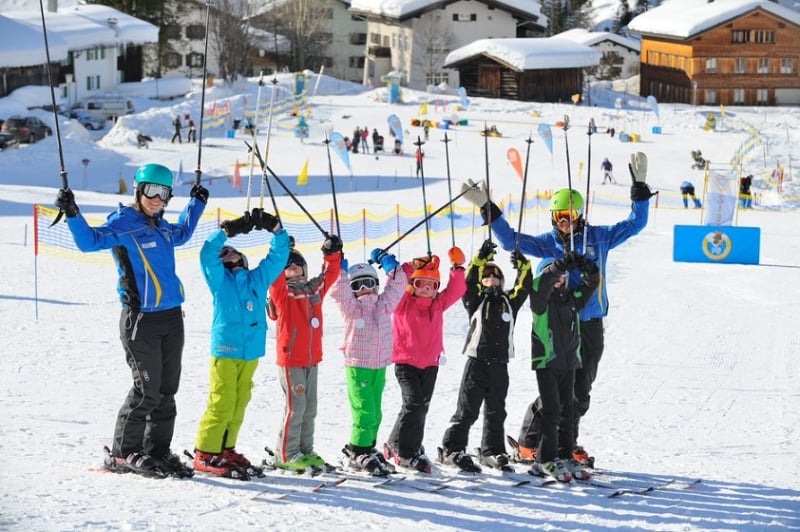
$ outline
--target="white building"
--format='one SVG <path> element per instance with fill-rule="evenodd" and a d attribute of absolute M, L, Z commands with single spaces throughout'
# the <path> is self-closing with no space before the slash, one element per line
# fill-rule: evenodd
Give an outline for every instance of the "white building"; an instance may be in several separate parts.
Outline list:
<path fill-rule="evenodd" d="M 588 31 L 584 29 L 576 28 L 554 35 L 553 39 L 565 39 L 585 45 L 600 51 L 603 55 L 600 63 L 609 69 L 605 74 L 611 79 L 627 79 L 639 73 L 640 54 L 641 42 L 610 32 Z"/>

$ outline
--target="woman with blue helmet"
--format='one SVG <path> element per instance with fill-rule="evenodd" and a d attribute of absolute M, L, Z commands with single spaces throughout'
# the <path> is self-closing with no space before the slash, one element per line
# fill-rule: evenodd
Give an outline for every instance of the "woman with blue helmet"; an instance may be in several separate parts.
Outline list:
<path fill-rule="evenodd" d="M 182 305 L 184 298 L 183 287 L 175 272 L 175 248 L 189 241 L 205 208 L 209 193 L 201 184 L 193 186 L 188 203 L 179 216 L 176 224 L 163 219 L 164 210 L 172 196 L 173 172 L 165 166 L 151 163 L 140 166 L 135 175 L 133 204 L 121 205 L 99 227 L 90 226 L 78 208 L 72 191 L 68 188 L 60 189 L 55 203 L 66 216 L 66 221 L 78 248 L 84 252 L 111 250 L 119 275 L 117 290 L 121 302 L 120 335 L 133 383 L 118 413 L 112 446 L 105 460 L 105 468 L 117 472 L 131 472 L 157 478 L 168 476 L 190 476 L 191 472 L 170 449 L 176 415 L 175 396 L 179 384 L 184 336 Z"/>

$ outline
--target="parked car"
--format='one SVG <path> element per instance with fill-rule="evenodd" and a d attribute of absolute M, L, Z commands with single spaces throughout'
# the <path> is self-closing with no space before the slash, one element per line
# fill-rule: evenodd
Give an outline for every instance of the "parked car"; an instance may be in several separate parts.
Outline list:
<path fill-rule="evenodd" d="M 2 132 L 10 133 L 20 142 L 33 143 L 53 134 L 51 128 L 36 117 L 30 116 L 26 117 L 16 116 L 11 116 L 2 124 Z"/>
<path fill-rule="evenodd" d="M 97 118 L 84 111 L 78 110 L 74 110 L 69 113 L 69 118 L 77 120 L 82 125 L 86 128 L 92 130 L 99 130 L 105 128 L 106 124 L 106 119 Z"/>
<path fill-rule="evenodd" d="M 0 132 L 0 151 L 19 147 L 19 142 L 15 136 L 10 133 Z"/>

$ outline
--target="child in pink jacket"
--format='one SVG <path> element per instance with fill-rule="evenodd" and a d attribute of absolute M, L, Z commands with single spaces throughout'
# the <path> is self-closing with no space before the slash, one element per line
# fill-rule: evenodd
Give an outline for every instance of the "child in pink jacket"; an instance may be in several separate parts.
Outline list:
<path fill-rule="evenodd" d="M 454 247 L 447 252 L 451 265 L 447 287 L 440 292 L 439 258 L 435 255 L 414 259 L 413 263 L 403 263 L 402 268 L 409 279 L 409 287 L 394 312 L 393 323 L 393 351 L 392 360 L 395 364 L 395 374 L 401 390 L 402 406 L 390 435 L 385 451 L 387 458 L 391 458 L 399 465 L 429 474 L 432 470 L 432 462 L 425 454 L 422 445 L 426 417 L 438 373 L 439 359 L 444 349 L 443 340 L 443 322 L 445 310 L 460 300 L 466 290 L 464 266 L 465 258 L 460 248 Z"/>

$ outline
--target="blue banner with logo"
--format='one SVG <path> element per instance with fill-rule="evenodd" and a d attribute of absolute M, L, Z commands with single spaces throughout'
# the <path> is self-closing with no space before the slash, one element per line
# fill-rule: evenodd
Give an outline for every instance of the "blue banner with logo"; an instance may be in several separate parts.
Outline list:
<path fill-rule="evenodd" d="M 760 256 L 760 228 L 754 227 L 712 226 L 692 226 L 676 225 L 674 229 L 673 252 L 673 260 L 677 262 L 733 263 L 740 264 L 759 264 Z"/>

